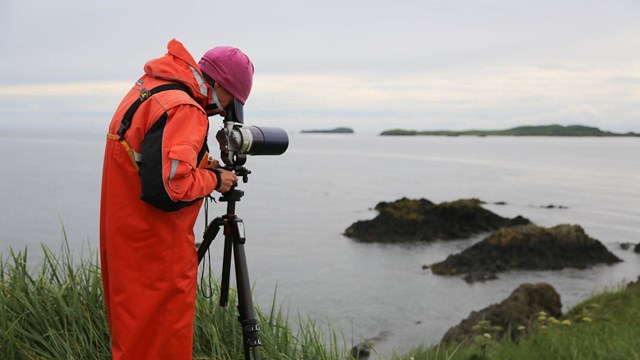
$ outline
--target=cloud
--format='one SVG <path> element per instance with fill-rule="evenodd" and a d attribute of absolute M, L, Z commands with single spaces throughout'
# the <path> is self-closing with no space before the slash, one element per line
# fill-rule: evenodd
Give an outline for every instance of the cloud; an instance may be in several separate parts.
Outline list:
<path fill-rule="evenodd" d="M 631 124 L 638 118 L 635 106 L 640 100 L 640 90 L 630 82 L 611 82 L 615 78 L 640 76 L 639 66 L 599 68 L 565 65 L 556 67 L 513 66 L 449 70 L 391 78 L 377 78 L 347 75 L 297 75 L 293 76 L 271 75 L 258 77 L 251 107 L 259 118 L 261 110 L 267 110 L 269 114 L 279 114 L 280 121 L 296 128 L 306 128 L 306 120 L 316 127 L 321 126 L 322 122 L 354 124 L 366 127 L 406 127 L 426 129 L 436 127 L 448 128 L 493 127 L 554 122 L 563 123 L 599 122 L 621 126 Z"/>
<path fill-rule="evenodd" d="M 123 94 L 132 86 L 132 82 L 120 81 L 98 81 L 94 82 L 53 83 L 35 84 L 28 84 L 0 86 L 0 97 L 56 97 L 79 96 L 77 97 L 87 96 Z"/>
<path fill-rule="evenodd" d="M 89 114 L 93 120 L 103 114 L 112 114 L 120 100 L 132 85 L 132 82 L 120 81 L 106 81 L 102 82 L 53 83 L 0 86 L 0 118 L 6 123 L 13 121 L 35 121 L 39 123 L 46 122 L 50 119 L 58 122 L 62 121 L 69 122 L 75 118 L 87 118 Z"/>
<path fill-rule="evenodd" d="M 0 4 L 0 49 L 0 88 L 0 122 L 52 122 L 76 126 L 72 119 L 85 125 L 88 118 L 103 127 L 147 60 L 164 55 L 167 41 L 176 37 L 197 57 L 212 46 L 223 44 L 238 46 L 248 53 L 256 66 L 255 87 L 245 111 L 249 122 L 284 127 L 294 130 L 344 125 L 373 132 L 393 127 L 424 129 L 491 128 L 542 122 L 574 123 L 585 122 L 614 130 L 638 130 L 640 35 L 640 3 L 636 0 L 604 2 L 578 0 L 522 2 L 503 0 L 406 1 L 394 2 L 379 0 L 328 1 L 212 2 L 155 0 L 91 2 L 75 0 L 62 0 L 50 4 L 35 0 L 7 1 Z M 172 24 L 158 27 L 151 32 L 142 30 L 147 23 Z"/>
<path fill-rule="evenodd" d="M 397 127 L 420 129 L 436 129 L 498 128 L 525 124 L 564 123 L 604 124 L 605 129 L 638 131 L 639 126 L 637 105 L 640 101 L 640 89 L 632 79 L 640 79 L 640 65 L 623 67 L 597 68 L 571 64 L 560 66 L 495 66 L 449 69 L 391 77 L 380 77 L 363 74 L 319 73 L 295 74 L 257 74 L 254 80 L 254 87 L 246 107 L 247 123 L 282 127 L 294 130 L 345 125 L 365 130 L 376 131 Z M 122 97 L 132 85 L 127 81 L 97 82 L 0 86 L 0 114 L 25 111 L 46 116 L 67 112 L 71 117 L 91 113 L 109 118 Z"/>

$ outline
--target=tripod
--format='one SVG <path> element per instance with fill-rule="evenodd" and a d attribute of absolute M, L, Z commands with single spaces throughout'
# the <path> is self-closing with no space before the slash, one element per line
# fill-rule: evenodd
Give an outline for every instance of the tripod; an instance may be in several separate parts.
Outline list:
<path fill-rule="evenodd" d="M 216 236 L 221 226 L 224 227 L 225 242 L 224 246 L 220 301 L 220 307 L 227 307 L 228 303 L 229 283 L 231 259 L 233 253 L 235 268 L 238 303 L 239 321 L 242 327 L 243 340 L 245 359 L 250 360 L 253 353 L 253 360 L 260 360 L 259 347 L 261 343 L 258 334 L 260 327 L 255 315 L 252 299 L 248 272 L 244 248 L 244 244 L 246 240 L 243 221 L 235 215 L 235 203 L 239 201 L 245 193 L 234 186 L 219 199 L 222 202 L 227 202 L 227 213 L 211 221 L 204 232 L 203 241 L 197 251 L 199 264 L 201 262 L 211 243 Z M 245 182 L 250 171 L 243 167 L 238 167 L 235 172 L 243 177 Z"/>

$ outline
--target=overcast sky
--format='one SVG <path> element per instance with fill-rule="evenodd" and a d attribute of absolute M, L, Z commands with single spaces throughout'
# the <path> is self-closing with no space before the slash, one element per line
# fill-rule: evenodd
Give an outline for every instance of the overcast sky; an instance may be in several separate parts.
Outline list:
<path fill-rule="evenodd" d="M 391 1 L 365 0 L 180 1 L 0 0 L 0 125 L 105 127 L 121 98 L 140 75 L 145 61 L 164 55 L 168 40 L 178 38 L 197 60 L 207 49 L 221 44 L 239 47 L 252 58 L 256 69 L 253 91 L 245 108 L 246 123 L 282 127 L 291 131 L 349 125 L 357 131 L 376 132 L 390 128 L 427 129 L 495 129 L 527 124 L 585 124 L 615 131 L 640 131 L 640 1 L 560 0 L 493 0 Z"/>

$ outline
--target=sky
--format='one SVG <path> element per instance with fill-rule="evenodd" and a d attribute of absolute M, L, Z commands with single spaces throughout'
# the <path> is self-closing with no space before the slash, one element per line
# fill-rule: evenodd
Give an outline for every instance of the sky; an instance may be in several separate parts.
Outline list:
<path fill-rule="evenodd" d="M 141 74 L 145 61 L 165 55 L 167 42 L 175 37 L 198 59 L 213 46 L 230 45 L 242 49 L 252 59 L 256 70 L 252 92 L 245 107 L 245 124 L 275 126 L 291 131 L 348 126 L 359 132 L 377 132 L 394 128 L 425 130 L 499 129 L 523 125 L 554 124 L 581 124 L 619 132 L 640 132 L 640 1 L 561 0 L 456 0 L 390 1 L 368 0 L 176 1 L 0 0 L 0 127 L 105 128 L 120 100 Z"/>

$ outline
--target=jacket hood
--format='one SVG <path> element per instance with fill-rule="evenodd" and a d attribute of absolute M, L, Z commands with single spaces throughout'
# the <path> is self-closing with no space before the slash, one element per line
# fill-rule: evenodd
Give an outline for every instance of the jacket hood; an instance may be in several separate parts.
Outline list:
<path fill-rule="evenodd" d="M 193 98 L 201 104 L 206 105 L 208 97 L 207 86 L 197 63 L 185 48 L 182 43 L 173 38 L 167 45 L 168 52 L 162 57 L 148 61 L 144 67 L 145 74 L 158 78 L 174 82 L 179 82 L 186 85 L 189 89 Z"/>

